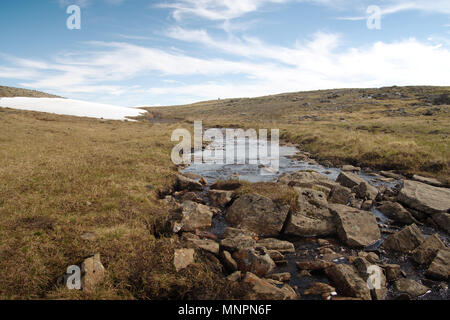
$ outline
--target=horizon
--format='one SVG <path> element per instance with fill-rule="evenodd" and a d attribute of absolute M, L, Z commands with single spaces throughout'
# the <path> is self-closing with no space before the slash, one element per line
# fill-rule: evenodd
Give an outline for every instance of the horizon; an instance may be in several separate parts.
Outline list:
<path fill-rule="evenodd" d="M 9 44 L 0 49 L 0 80 L 4 85 L 41 91 L 73 99 L 125 106 L 163 106 L 188 104 L 203 101 L 232 98 L 248 98 L 303 91 L 401 86 L 449 86 L 450 62 L 450 5 L 449 1 L 397 0 L 370 1 L 362 0 L 343 0 L 339 1 L 319 0 L 246 0 L 241 2 L 209 0 L 199 2 L 191 0 L 144 1 L 114 0 L 51 0 L 39 2 L 20 0 L 0 4 L 0 27 L 4 32 L 4 42 Z M 80 29 L 68 29 L 74 11 L 66 13 L 71 5 L 80 6 Z"/>

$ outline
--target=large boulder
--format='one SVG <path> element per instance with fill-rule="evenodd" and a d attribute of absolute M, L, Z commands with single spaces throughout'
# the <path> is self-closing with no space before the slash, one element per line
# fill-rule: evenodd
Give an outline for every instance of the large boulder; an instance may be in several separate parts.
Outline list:
<path fill-rule="evenodd" d="M 220 245 L 223 249 L 232 252 L 245 248 L 255 247 L 256 243 L 256 242 L 252 237 L 243 235 L 244 236 L 237 236 L 233 238 L 226 238 L 222 240 L 221 239 Z"/>
<path fill-rule="evenodd" d="M 357 298 L 360 298 L 364 300 L 371 300 L 371 295 L 369 287 L 366 282 L 361 278 L 353 267 L 349 265 L 341 264 L 333 264 L 332 266 L 326 269 L 327 276 L 330 280 L 339 293 L 345 296 Z"/>
<path fill-rule="evenodd" d="M 395 282 L 394 286 L 397 292 L 407 295 L 410 299 L 412 299 L 416 298 L 425 294 L 429 291 L 429 288 L 421 284 L 414 280 L 410 279 L 400 279 Z"/>
<path fill-rule="evenodd" d="M 331 190 L 337 183 L 325 176 L 319 173 L 312 171 L 299 171 L 292 173 L 288 174 L 284 174 L 279 177 L 278 182 L 288 185 L 292 187 L 297 187 L 313 189 L 317 190 L 322 191 L 328 196 Z"/>
<path fill-rule="evenodd" d="M 186 201 L 181 204 L 182 218 L 180 222 L 181 230 L 187 232 L 195 231 L 199 229 L 206 229 L 211 227 L 213 215 L 213 212 L 210 207 L 190 201 Z"/>
<path fill-rule="evenodd" d="M 290 235 L 306 237 L 313 236 L 326 236 L 335 235 L 336 229 L 333 215 L 328 208 L 326 196 L 323 192 L 311 189 L 303 188 L 295 188 L 295 190 L 298 195 L 296 210 L 291 214 L 286 224 L 285 233 Z"/>
<path fill-rule="evenodd" d="M 398 200 L 406 206 L 431 215 L 437 213 L 444 212 L 448 212 L 450 208 L 450 189 L 431 186 L 420 182 L 408 180 L 404 180 L 404 184 L 398 196 Z"/>
<path fill-rule="evenodd" d="M 237 199 L 228 210 L 226 216 L 226 220 L 234 227 L 248 230 L 254 232 L 260 236 L 278 236 L 282 229 L 288 215 L 289 209 L 289 205 L 278 205 L 269 198 L 256 194 L 247 194 Z"/>
<path fill-rule="evenodd" d="M 375 217 L 372 213 L 343 205 L 335 204 L 329 206 L 332 213 L 335 214 L 337 233 L 341 241 L 351 247 L 363 247 L 371 245 L 380 240 L 381 234 Z"/>
<path fill-rule="evenodd" d="M 412 259 L 419 264 L 428 266 L 433 260 L 435 258 L 438 251 L 446 248 L 446 246 L 437 233 L 429 237 L 412 252 Z"/>
<path fill-rule="evenodd" d="M 412 214 L 408 211 L 400 204 L 396 202 L 394 202 L 386 201 L 381 204 L 377 209 L 384 214 L 389 218 L 397 222 L 408 225 L 416 223 L 416 225 L 420 223 L 414 218 Z"/>
<path fill-rule="evenodd" d="M 294 290 L 290 286 L 286 284 L 281 288 L 279 288 L 271 283 L 265 279 L 262 279 L 250 272 L 247 272 L 245 277 L 243 283 L 250 285 L 252 292 L 252 298 L 259 300 L 294 300 L 298 298 L 298 297 Z"/>
<path fill-rule="evenodd" d="M 363 180 L 359 185 L 354 187 L 355 192 L 358 197 L 362 199 L 369 200 L 374 200 L 377 198 L 378 194 L 378 189 L 374 187 L 367 182 Z"/>
<path fill-rule="evenodd" d="M 352 193 L 350 189 L 346 187 L 339 185 L 335 185 L 331 190 L 328 201 L 332 203 L 342 204 L 345 205 L 348 203 Z"/>
<path fill-rule="evenodd" d="M 243 272 L 250 272 L 260 277 L 263 277 L 270 272 L 276 267 L 275 262 L 271 258 L 266 248 L 262 247 L 257 247 L 255 248 L 247 248 L 241 249 L 233 253 L 232 257 L 237 263 L 239 270 Z"/>
<path fill-rule="evenodd" d="M 445 231 L 449 234 L 450 234 L 450 214 L 448 213 L 440 212 L 442 213 L 437 213 L 433 214 L 430 218 L 433 224 L 434 224 L 439 228 Z"/>
<path fill-rule="evenodd" d="M 438 251 L 436 256 L 432 262 L 426 273 L 427 277 L 434 278 L 432 279 L 449 280 L 450 278 L 450 249 L 442 249 Z"/>
<path fill-rule="evenodd" d="M 354 187 L 358 186 L 362 183 L 365 183 L 366 181 L 358 175 L 350 172 L 341 172 L 336 181 L 337 182 L 341 184 L 343 186 L 351 189 Z"/>
<path fill-rule="evenodd" d="M 408 253 L 416 248 L 425 241 L 425 239 L 420 230 L 415 224 L 413 224 L 392 235 L 383 242 L 382 247 L 386 249 L 404 253 Z"/>

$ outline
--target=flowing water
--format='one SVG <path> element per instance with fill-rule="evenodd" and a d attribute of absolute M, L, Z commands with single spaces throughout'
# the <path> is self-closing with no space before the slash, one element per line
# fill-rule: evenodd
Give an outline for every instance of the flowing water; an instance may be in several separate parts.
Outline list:
<path fill-rule="evenodd" d="M 291 146 L 279 146 L 279 167 L 277 171 L 258 164 L 249 164 L 255 154 L 250 155 L 249 144 L 260 142 L 245 139 L 239 140 L 235 155 L 245 155 L 245 164 L 233 164 L 211 163 L 193 164 L 183 170 L 183 173 L 191 173 L 203 176 L 211 183 L 217 180 L 239 179 L 251 182 L 275 182 L 281 174 L 305 170 L 311 170 L 322 174 L 335 181 L 339 175 L 342 169 L 325 167 L 312 161 L 295 160 L 295 155 L 301 152 L 298 148 Z M 322 274 L 313 274 L 313 277 L 300 275 L 296 266 L 296 261 L 308 261 L 322 258 L 317 251 L 318 246 L 314 239 L 302 238 L 291 238 L 281 237 L 294 243 L 296 253 L 286 254 L 287 266 L 277 267 L 276 272 L 289 272 L 291 276 L 290 286 L 298 288 L 300 294 L 307 288 L 311 282 L 323 282 L 328 283 L 328 279 Z M 382 262 L 386 264 L 399 264 L 409 277 L 416 280 L 426 279 L 424 275 L 426 270 L 414 264 L 404 255 L 388 254 L 377 249 L 385 238 L 389 237 L 390 232 L 382 232 L 382 241 L 362 251 L 372 251 L 378 254 Z M 418 299 L 450 299 L 450 294 L 447 289 L 443 288 L 439 282 L 427 280 L 424 284 L 431 288 L 431 291 Z M 374 186 L 383 185 L 387 188 L 395 188 L 401 181 L 392 181 L 380 180 L 378 176 L 368 172 L 360 171 L 358 175 Z M 396 225 L 382 213 L 374 207 L 370 210 L 377 218 L 381 228 L 394 232 L 401 230 L 401 226 Z M 212 226 L 209 231 L 215 234 L 220 238 L 223 231 L 228 226 L 224 217 L 225 213 L 214 217 Z M 332 244 L 334 252 L 345 255 L 357 255 L 358 250 L 348 248 L 335 239 L 329 237 L 328 241 Z M 215 142 L 205 148 L 208 152 L 216 150 L 208 159 L 212 162 L 222 159 L 222 154 L 218 150 L 225 152 L 225 144 Z M 422 232 L 426 235 L 431 235 L 437 232 L 448 246 L 450 238 L 444 233 L 437 231 L 430 227 L 421 227 Z M 388 285 L 388 298 L 394 298 L 395 294 L 392 285 Z M 338 258 L 332 261 L 338 263 L 349 263 L 345 258 Z M 205 200 L 207 200 L 208 187 L 203 191 Z M 301 298 L 318 298 L 311 296 L 304 296 Z M 199 156 L 199 152 L 193 154 Z"/>

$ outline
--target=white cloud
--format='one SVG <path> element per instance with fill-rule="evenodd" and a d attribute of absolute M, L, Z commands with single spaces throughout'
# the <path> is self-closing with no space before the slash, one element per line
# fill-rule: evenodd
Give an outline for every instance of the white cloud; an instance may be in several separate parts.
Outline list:
<path fill-rule="evenodd" d="M 159 4 L 160 7 L 173 9 L 173 17 L 177 20 L 179 20 L 186 16 L 195 16 L 205 18 L 211 20 L 228 20 L 236 18 L 259 9 L 264 5 L 272 3 L 285 3 L 292 0 L 238 0 L 240 1 L 232 0 L 176 0 L 172 1 L 169 1 Z"/>
<path fill-rule="evenodd" d="M 372 87 L 388 85 L 450 85 L 450 64 L 450 51 L 442 46 L 423 43 L 413 39 L 390 43 L 378 42 L 370 46 L 342 49 L 340 37 L 334 34 L 317 33 L 310 40 L 287 47 L 268 45 L 257 39 L 235 38 L 228 41 L 213 38 L 205 31 L 177 29 L 171 31 L 172 36 L 188 41 L 195 41 L 206 47 L 225 51 L 234 57 L 228 59 L 202 58 L 124 43 L 90 42 L 90 51 L 59 55 L 53 61 L 42 61 L 7 57 L 9 67 L 0 67 L 0 77 L 20 79 L 23 86 L 44 90 L 67 96 L 90 94 L 119 100 L 135 93 L 152 101 L 146 103 L 162 103 L 167 100 L 185 102 L 203 99 L 212 99 L 230 97 L 249 97 L 291 91 L 351 87 Z M 162 79 L 160 84 L 146 89 L 124 85 L 127 81 L 142 77 Z M 134 101 L 133 104 L 142 103 L 146 101 Z"/>

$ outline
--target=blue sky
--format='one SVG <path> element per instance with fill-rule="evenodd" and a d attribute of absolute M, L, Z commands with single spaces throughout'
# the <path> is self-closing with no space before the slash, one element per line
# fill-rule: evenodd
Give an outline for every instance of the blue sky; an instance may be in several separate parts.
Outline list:
<path fill-rule="evenodd" d="M 391 85 L 450 85 L 450 0 L 444 0 L 238 0 L 21 0 L 2 0 L 0 4 L 0 84 L 41 90 L 72 98 L 126 106 L 182 104 L 201 100 L 236 97 L 251 97 L 277 93 L 318 89 L 356 87 L 375 87 Z M 70 30 L 66 27 L 67 7 L 73 3 L 81 7 L 81 30 Z M 367 24 L 367 7 L 377 5 L 381 11 L 381 29 L 368 29 Z"/>

